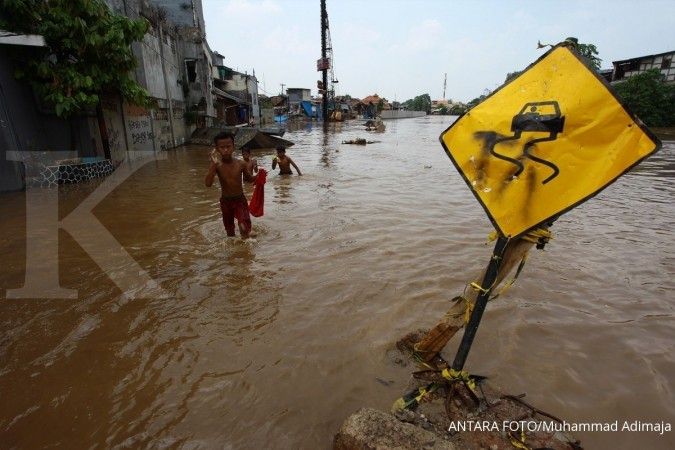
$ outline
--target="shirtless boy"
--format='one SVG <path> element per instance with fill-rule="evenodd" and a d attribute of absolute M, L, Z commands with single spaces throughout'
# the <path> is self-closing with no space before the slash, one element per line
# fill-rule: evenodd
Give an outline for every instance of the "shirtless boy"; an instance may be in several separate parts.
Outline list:
<path fill-rule="evenodd" d="M 256 174 L 258 171 L 258 167 L 257 160 L 251 157 L 251 150 L 246 147 L 242 147 L 241 151 L 242 153 L 242 158 L 249 170 L 252 174 Z"/>
<path fill-rule="evenodd" d="M 301 176 L 302 174 L 298 167 L 290 157 L 286 156 L 286 151 L 284 147 L 281 146 L 276 149 L 277 153 L 277 157 L 274 158 L 272 162 L 273 171 L 278 163 L 280 170 L 279 175 L 291 175 L 292 171 L 290 167 L 292 165 L 296 170 L 298 175 Z"/>
<path fill-rule="evenodd" d="M 247 181 L 253 181 L 255 178 L 245 162 L 233 157 L 234 149 L 234 136 L 224 131 L 214 137 L 215 146 L 210 155 L 211 163 L 205 178 L 205 187 L 211 187 L 217 174 L 221 188 L 220 206 L 222 213 L 223 222 L 228 236 L 235 236 L 234 219 L 237 219 L 241 239 L 247 239 L 251 231 L 251 222 L 247 200 L 243 192 L 242 178 Z"/>

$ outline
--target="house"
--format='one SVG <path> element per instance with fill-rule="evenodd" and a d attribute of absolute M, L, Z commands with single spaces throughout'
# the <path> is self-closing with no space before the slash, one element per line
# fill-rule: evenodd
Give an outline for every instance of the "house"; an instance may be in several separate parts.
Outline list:
<path fill-rule="evenodd" d="M 604 79 L 608 82 L 611 82 L 614 69 L 603 69 L 598 71 L 598 74 Z"/>
<path fill-rule="evenodd" d="M 291 105 L 296 104 L 302 101 L 311 101 L 311 90 L 304 88 L 287 88 L 286 93 L 288 97 L 288 100 Z"/>
<path fill-rule="evenodd" d="M 378 107 L 381 106 L 381 110 L 388 110 L 392 109 L 390 103 L 384 98 L 379 97 L 377 94 L 375 94 L 366 97 L 361 100 L 363 112 L 365 118 L 373 118 L 378 112 Z"/>
<path fill-rule="evenodd" d="M 615 82 L 624 80 L 630 77 L 644 72 L 651 69 L 659 69 L 664 77 L 665 82 L 669 84 L 675 84 L 675 51 L 661 53 L 652 55 L 643 56 L 617 61 L 613 61 L 613 67 L 611 81 Z"/>
<path fill-rule="evenodd" d="M 194 124 L 198 127 L 211 126 L 216 119 L 215 102 L 213 92 L 213 54 L 206 39 L 206 32 L 201 0 L 186 0 L 179 2 L 172 0 L 140 0 L 142 4 L 150 5 L 159 15 L 169 30 L 173 30 L 176 35 L 179 56 L 177 78 L 174 83 L 173 74 L 169 74 L 167 82 L 172 87 L 175 83 L 182 87 L 185 105 L 184 110 L 190 117 L 187 121 Z M 125 0 L 125 4 L 132 3 L 139 0 Z"/>
<path fill-rule="evenodd" d="M 133 75 L 140 85 L 148 91 L 155 106 L 147 108 L 127 103 L 118 94 L 102 93 L 99 106 L 65 120 L 57 116 L 54 108 L 40 99 L 29 84 L 14 77 L 15 69 L 28 59 L 42 58 L 43 40 L 41 36 L 12 36 L 0 45 L 0 145 L 0 191 L 23 189 L 27 184 L 43 178 L 43 172 L 50 167 L 54 169 L 48 183 L 78 181 L 80 177 L 64 179 L 60 175 L 86 172 L 99 176 L 109 173 L 126 158 L 128 151 L 158 151 L 174 147 L 185 142 L 199 120 L 205 127 L 215 119 L 211 52 L 205 39 L 205 27 L 200 0 L 171 1 L 167 0 L 103 0 L 113 13 L 135 19 L 144 18 L 151 24 L 142 41 L 133 43 L 131 49 L 138 63 Z M 52 158 L 50 152 L 69 152 L 74 156 L 50 162 L 53 166 L 45 166 Z M 7 150 L 19 156 L 20 161 L 8 161 Z M 44 167 L 34 176 L 33 167 Z M 198 118 L 190 123 L 189 114 L 193 114 Z M 40 161 L 33 161 L 36 155 L 42 155 Z"/>
<path fill-rule="evenodd" d="M 205 28 L 201 0 L 187 0 L 180 4 L 166 0 L 105 0 L 113 12 L 133 19 L 144 18 L 149 22 L 150 26 L 142 41 L 133 43 L 132 50 L 138 62 L 135 72 L 136 81 L 147 90 L 157 106 L 150 110 L 129 104 L 116 96 L 102 100 L 103 113 L 106 127 L 105 136 L 125 136 L 111 144 L 111 153 L 114 161 L 122 161 L 127 151 L 158 151 L 184 144 L 196 126 L 207 126 L 213 122 L 215 115 L 212 94 L 211 63 L 211 52 L 205 39 Z"/>
<path fill-rule="evenodd" d="M 303 115 L 302 102 L 312 101 L 311 90 L 306 88 L 286 88 L 287 100 L 287 105 L 289 114 L 294 115 Z"/>
<path fill-rule="evenodd" d="M 213 55 L 215 64 L 213 72 L 214 87 L 213 91 L 216 97 L 216 106 L 218 122 L 225 125 L 234 125 L 247 124 L 251 122 L 260 123 L 260 108 L 258 94 L 258 83 L 255 72 L 251 75 L 233 70 L 223 64 L 224 57 L 217 52 Z"/>
<path fill-rule="evenodd" d="M 431 105 L 431 109 L 432 111 L 436 110 L 440 110 L 442 107 L 449 108 L 450 108 L 452 104 L 452 100 L 443 99 L 439 99 L 441 100 L 432 100 Z"/>

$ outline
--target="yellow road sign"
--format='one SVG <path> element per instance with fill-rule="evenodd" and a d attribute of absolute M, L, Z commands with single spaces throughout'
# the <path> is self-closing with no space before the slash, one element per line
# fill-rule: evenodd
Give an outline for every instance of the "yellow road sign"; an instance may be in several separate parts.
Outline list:
<path fill-rule="evenodd" d="M 598 193 L 639 162 L 660 148 L 660 141 L 634 116 L 622 105 L 608 85 L 569 48 L 560 45 L 553 48 L 508 84 L 503 86 L 460 118 L 441 134 L 440 140 L 446 152 L 485 210 L 498 231 L 505 236 L 515 237 L 536 226 L 547 222 Z"/>

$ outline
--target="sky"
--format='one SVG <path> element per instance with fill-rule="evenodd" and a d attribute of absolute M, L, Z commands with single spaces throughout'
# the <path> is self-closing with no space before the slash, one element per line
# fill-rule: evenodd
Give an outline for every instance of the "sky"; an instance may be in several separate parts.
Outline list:
<path fill-rule="evenodd" d="M 444 78 L 447 72 L 446 99 L 466 102 L 500 86 L 508 73 L 525 68 L 546 51 L 537 49 L 537 42 L 555 44 L 573 35 L 581 42 L 597 45 L 603 68 L 612 68 L 612 61 L 675 50 L 675 0 L 587 0 L 494 1 L 490 0 L 326 0 L 333 51 L 337 94 L 361 98 L 375 93 L 391 101 L 402 101 L 427 93 L 434 99 L 442 99 Z M 316 95 L 316 83 L 322 76 L 316 69 L 316 61 L 321 55 L 320 0 L 203 0 L 207 40 L 211 48 L 225 56 L 225 65 L 250 74 L 255 70 L 260 92 L 269 95 L 281 94 L 281 83 L 287 88 L 308 88 Z"/>

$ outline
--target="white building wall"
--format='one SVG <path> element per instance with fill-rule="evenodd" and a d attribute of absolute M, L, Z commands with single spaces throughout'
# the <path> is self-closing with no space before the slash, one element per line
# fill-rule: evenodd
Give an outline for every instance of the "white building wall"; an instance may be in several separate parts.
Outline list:
<path fill-rule="evenodd" d="M 183 97 L 182 87 L 179 82 L 182 76 L 182 63 L 179 59 L 175 37 L 168 34 L 163 34 L 162 50 L 163 54 L 160 51 L 159 30 L 155 30 L 151 33 L 148 33 L 144 36 L 140 50 L 142 53 L 142 69 L 145 75 L 144 86 L 153 98 L 167 99 L 166 90 L 168 86 L 169 95 L 171 99 L 182 101 Z M 162 70 L 166 70 L 167 86 L 164 83 L 164 74 Z M 163 55 L 164 69 L 162 66 L 162 57 Z"/>
<path fill-rule="evenodd" d="M 665 54 L 652 57 L 648 57 L 640 59 L 638 69 L 629 71 L 625 71 L 622 80 L 641 73 L 651 69 L 659 69 L 667 83 L 675 83 L 675 52 L 671 52 Z"/>
<path fill-rule="evenodd" d="M 257 81 L 255 77 L 251 76 L 252 77 L 247 77 L 248 81 L 248 91 L 250 95 L 251 101 L 251 115 L 258 120 L 260 116 L 260 109 L 258 97 L 258 85 Z"/>

